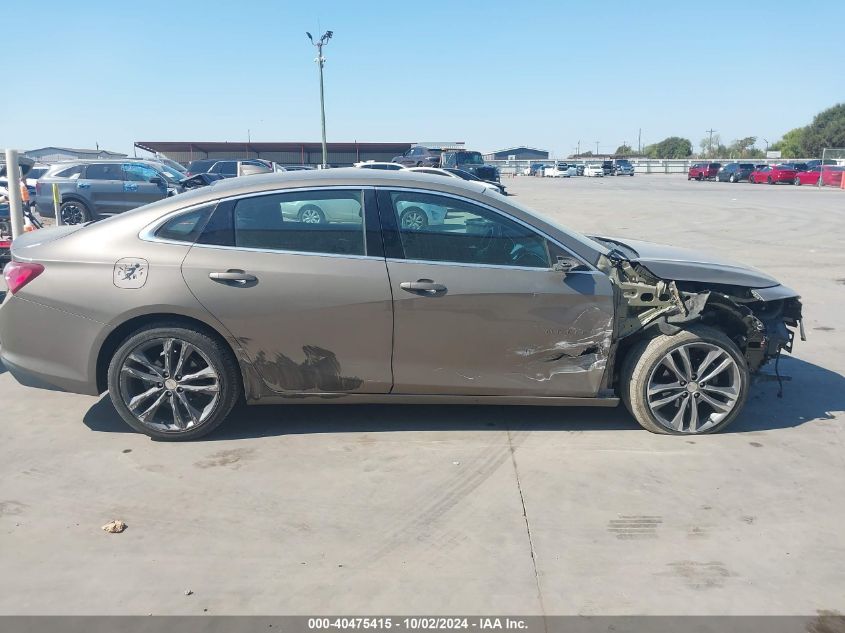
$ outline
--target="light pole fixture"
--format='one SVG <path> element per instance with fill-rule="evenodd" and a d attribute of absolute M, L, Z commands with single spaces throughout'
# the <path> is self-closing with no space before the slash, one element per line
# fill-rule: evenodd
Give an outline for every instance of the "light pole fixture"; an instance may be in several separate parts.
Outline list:
<path fill-rule="evenodd" d="M 324 96 L 323 67 L 326 60 L 323 56 L 322 51 L 324 45 L 326 45 L 333 35 L 333 31 L 326 31 L 316 43 L 310 32 L 305 32 L 311 42 L 317 49 L 317 56 L 315 60 L 318 66 L 319 71 L 320 93 L 321 122 L 322 138 L 322 168 L 327 168 L 327 153 Z"/>

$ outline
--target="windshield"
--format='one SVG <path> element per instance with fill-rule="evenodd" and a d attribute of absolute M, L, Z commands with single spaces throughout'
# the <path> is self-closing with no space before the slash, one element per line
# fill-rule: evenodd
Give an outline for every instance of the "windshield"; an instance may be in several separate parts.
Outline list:
<path fill-rule="evenodd" d="M 161 163 L 155 166 L 162 174 L 168 182 L 175 184 L 181 183 L 185 178 L 184 174 L 166 164 Z"/>
<path fill-rule="evenodd" d="M 507 203 L 511 206 L 525 213 L 542 220 L 542 221 L 568 236 L 575 242 L 586 248 L 593 255 L 589 256 L 584 252 L 584 248 L 578 248 L 573 245 L 569 245 L 580 255 L 595 265 L 598 259 L 598 254 L 607 255 L 611 249 L 606 245 L 601 243 L 595 239 L 587 236 L 559 223 L 554 219 L 545 214 L 541 214 L 532 208 L 523 205 L 517 201 L 509 198 Z"/>
<path fill-rule="evenodd" d="M 459 164 L 467 164 L 480 165 L 484 164 L 482 156 L 479 152 L 458 152 L 456 155 L 456 162 Z"/>

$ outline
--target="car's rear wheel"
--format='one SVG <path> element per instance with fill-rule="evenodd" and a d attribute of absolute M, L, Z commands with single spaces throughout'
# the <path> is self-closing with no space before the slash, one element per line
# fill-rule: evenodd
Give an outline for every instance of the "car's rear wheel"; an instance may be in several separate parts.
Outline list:
<path fill-rule="evenodd" d="M 770 175 L 769 177 L 768 175 L 767 179 L 767 183 L 770 185 L 776 184 L 775 183 Z"/>
<path fill-rule="evenodd" d="M 729 178 L 729 182 L 734 183 L 738 182 L 737 181 L 736 176 L 732 174 Z"/>
<path fill-rule="evenodd" d="M 696 180 L 701 181 L 705 180 L 704 179 L 704 175 L 700 173 L 696 176 Z"/>
<path fill-rule="evenodd" d="M 232 352 L 220 342 L 204 333 L 175 325 L 161 324 L 147 327 L 129 336 L 120 346 L 112 358 L 108 372 L 108 390 L 115 408 L 129 426 L 156 439 L 169 440 L 185 440 L 197 438 L 212 431 L 223 422 L 240 396 L 239 370 Z"/>
<path fill-rule="evenodd" d="M 418 230 L 424 228 L 428 225 L 428 219 L 424 211 L 417 207 L 409 207 L 401 213 L 400 220 L 401 228 L 414 230 Z"/>
<path fill-rule="evenodd" d="M 300 209 L 299 216 L 299 221 L 303 223 L 314 224 L 325 223 L 325 215 L 321 209 L 314 205 L 305 205 Z"/>
<path fill-rule="evenodd" d="M 749 386 L 749 374 L 746 361 L 737 346 L 721 331 L 707 326 L 693 326 L 673 336 L 661 335 L 642 342 L 629 352 L 622 369 L 620 391 L 627 408 L 645 429 L 659 434 L 703 434 L 721 431 L 737 417 L 747 399 Z"/>
<path fill-rule="evenodd" d="M 802 183 L 801 182 L 800 178 L 796 176 L 793 181 L 793 184 L 796 186 L 801 186 Z"/>
<path fill-rule="evenodd" d="M 74 200 L 68 200 L 61 204 L 59 211 L 62 223 L 66 225 L 71 225 L 82 224 L 92 219 L 90 212 L 86 205 L 80 201 Z"/>

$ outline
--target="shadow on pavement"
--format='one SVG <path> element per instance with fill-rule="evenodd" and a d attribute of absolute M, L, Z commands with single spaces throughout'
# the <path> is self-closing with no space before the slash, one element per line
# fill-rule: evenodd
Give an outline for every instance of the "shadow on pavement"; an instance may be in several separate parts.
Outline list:
<path fill-rule="evenodd" d="M 640 430 L 639 426 L 623 406 L 615 408 L 472 405 L 393 405 L 289 404 L 260 406 L 238 406 L 220 428 L 205 439 L 209 441 L 241 439 L 292 434 L 362 432 L 474 430 L 549 430 L 574 431 Z M 735 433 L 794 427 L 814 420 L 834 418 L 833 413 L 845 411 L 845 376 L 789 356 L 781 360 L 781 374 L 793 376 L 792 381 L 784 381 L 784 399 L 777 399 L 777 383 L 754 384 L 744 411 L 726 432 Z M 85 415 L 84 422 L 92 431 L 116 433 L 135 432 L 120 419 L 108 396 L 104 396 Z"/>

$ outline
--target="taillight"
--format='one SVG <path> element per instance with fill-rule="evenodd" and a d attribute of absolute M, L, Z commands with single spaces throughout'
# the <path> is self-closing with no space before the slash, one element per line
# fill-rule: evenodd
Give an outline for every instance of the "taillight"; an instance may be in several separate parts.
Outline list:
<path fill-rule="evenodd" d="M 14 294 L 38 276 L 44 271 L 44 266 L 38 263 L 34 263 L 11 261 L 5 267 L 3 271 L 6 284 L 10 293 Z"/>

